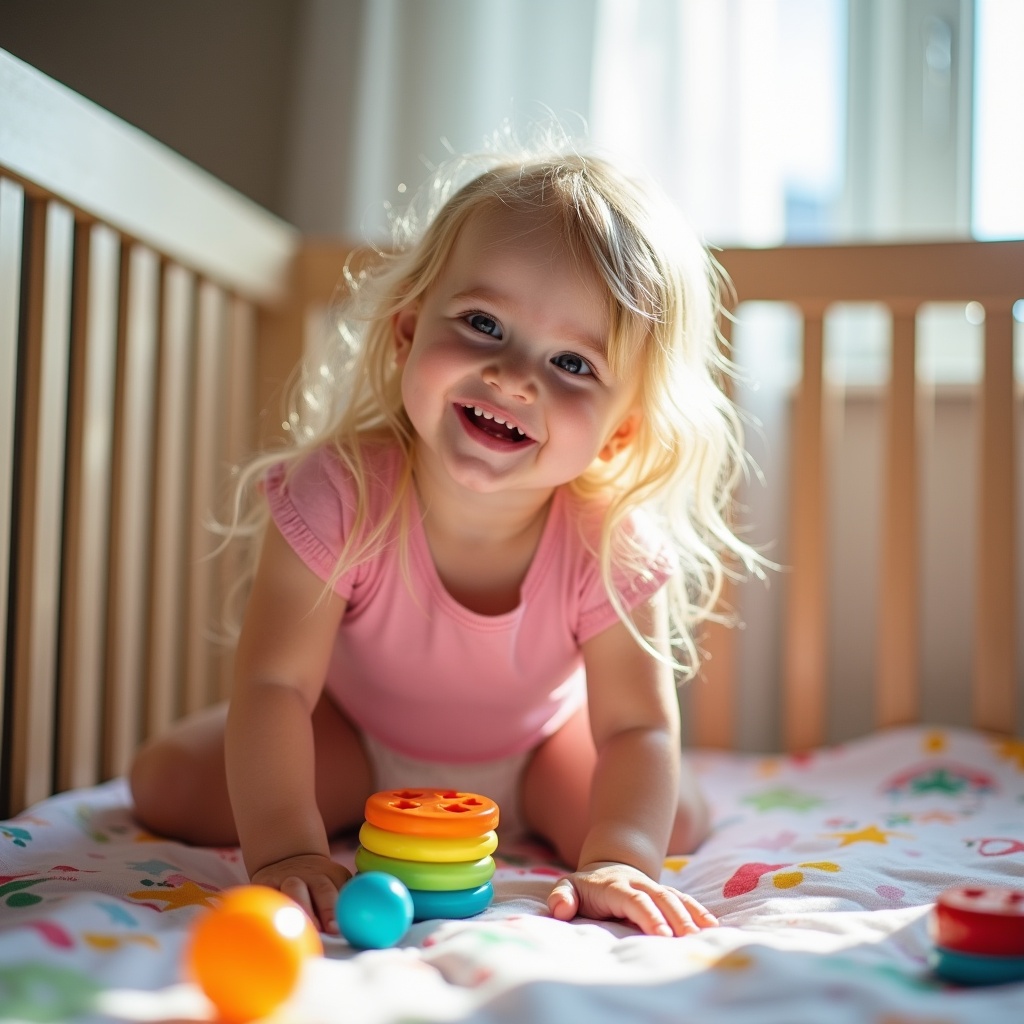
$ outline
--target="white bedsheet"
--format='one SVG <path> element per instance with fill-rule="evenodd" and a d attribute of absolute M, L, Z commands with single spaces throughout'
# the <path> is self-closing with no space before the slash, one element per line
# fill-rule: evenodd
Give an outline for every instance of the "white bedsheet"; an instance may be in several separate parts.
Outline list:
<path fill-rule="evenodd" d="M 935 979 L 929 968 L 928 912 L 941 889 L 964 883 L 1024 885 L 1024 743 L 962 730 L 915 728 L 893 730 L 798 758 L 696 753 L 694 759 L 714 810 L 714 833 L 696 855 L 668 858 L 663 878 L 696 896 L 722 920 L 722 927 L 678 940 L 648 937 L 621 923 L 555 922 L 546 914 L 545 897 L 559 870 L 538 847 L 500 849 L 493 908 L 469 921 L 432 921 L 415 924 L 399 948 L 355 953 L 342 939 L 325 939 L 325 958 L 312 962 L 279 1019 L 378 1024 L 429 1022 L 604 1024 L 714 1021 L 718 1024 L 991 1024 L 1024 1021 L 1024 984 L 958 990 Z M 181 970 L 181 953 L 192 923 L 220 890 L 245 881 L 237 849 L 193 849 L 147 835 L 131 818 L 123 781 L 53 797 L 0 827 L 0 1020 L 137 1020 L 212 1019 L 212 1008 Z M 351 847 L 339 843 L 335 854 L 351 866 Z"/>

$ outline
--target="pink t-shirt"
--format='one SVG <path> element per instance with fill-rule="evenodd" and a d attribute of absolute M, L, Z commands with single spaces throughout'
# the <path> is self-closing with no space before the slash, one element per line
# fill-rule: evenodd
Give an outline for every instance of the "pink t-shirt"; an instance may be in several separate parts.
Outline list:
<path fill-rule="evenodd" d="M 414 492 L 410 490 L 408 562 L 410 588 L 401 569 L 397 524 L 391 541 L 378 555 L 343 574 L 333 589 L 347 601 L 326 680 L 326 690 L 359 728 L 401 754 L 427 761 L 469 762 L 491 760 L 526 751 L 559 728 L 585 700 L 585 677 L 580 645 L 618 620 L 602 584 L 598 563 L 580 537 L 574 496 L 562 488 L 555 493 L 538 548 L 522 584 L 519 607 L 500 615 L 480 615 L 459 604 L 445 589 L 432 562 Z M 279 465 L 269 471 L 265 488 L 274 522 L 299 556 L 323 580 L 330 578 L 355 515 L 354 489 L 348 472 L 331 449 L 323 447 L 287 472 Z M 630 527 L 651 552 L 649 574 L 619 588 L 626 608 L 634 607 L 657 591 L 672 572 L 658 533 L 637 516 Z M 399 478 L 402 457 L 397 448 L 383 445 L 370 450 L 370 517 L 382 516 Z"/>

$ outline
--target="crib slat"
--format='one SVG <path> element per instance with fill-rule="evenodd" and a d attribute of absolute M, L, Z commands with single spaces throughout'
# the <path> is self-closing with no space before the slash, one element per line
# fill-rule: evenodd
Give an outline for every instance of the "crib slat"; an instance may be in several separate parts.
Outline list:
<path fill-rule="evenodd" d="M 972 717 L 976 727 L 1002 732 L 1013 732 L 1016 724 L 1016 592 L 1015 483 L 1016 477 L 1014 392 L 1013 329 L 1012 306 L 1008 303 L 990 303 L 985 316 L 985 355 L 981 405 L 980 502 L 978 523 L 974 675 L 972 694 Z"/>
<path fill-rule="evenodd" d="M 7 665 L 8 596 L 10 589 L 12 525 L 11 513 L 15 490 L 14 481 L 15 422 L 19 310 L 20 302 L 21 262 L 24 198 L 21 188 L 8 180 L 0 177 L 0 665 Z M 5 713 L 4 687 L 0 686 L 0 735 L 2 735 Z"/>
<path fill-rule="evenodd" d="M 186 570 L 189 500 L 189 463 L 192 452 L 192 379 L 195 339 L 195 276 L 173 263 L 164 267 L 164 304 L 160 328 L 156 414 L 154 509 L 152 545 L 152 600 L 144 728 L 146 737 L 163 730 L 179 715 L 187 580 Z"/>
<path fill-rule="evenodd" d="M 223 441 L 220 412 L 223 399 L 222 359 L 226 314 L 224 293 L 209 282 L 202 282 L 199 293 L 197 343 L 194 382 L 194 411 L 191 495 L 188 550 L 189 581 L 184 690 L 184 711 L 192 712 L 207 706 L 213 697 L 216 668 L 210 642 L 211 628 L 214 624 L 216 566 L 210 557 L 216 542 L 209 528 L 211 518 L 217 511 L 217 483 L 222 464 L 221 447 Z"/>
<path fill-rule="evenodd" d="M 108 574 L 110 487 L 112 468 L 113 411 L 116 361 L 120 242 L 114 232 L 101 225 L 79 224 L 76 230 L 68 439 L 68 459 L 60 671 L 58 786 L 63 789 L 95 784 L 99 778 L 105 657 L 104 643 Z"/>
<path fill-rule="evenodd" d="M 794 483 L 790 510 L 788 595 L 783 656 L 783 743 L 786 750 L 796 751 L 818 746 L 824 741 L 827 615 L 826 555 L 823 416 L 824 404 L 823 359 L 823 308 L 806 307 L 804 313 L 802 378 L 796 399 L 792 450 Z"/>
<path fill-rule="evenodd" d="M 919 603 L 919 545 L 916 377 L 916 312 L 912 305 L 893 309 L 891 376 L 887 398 L 886 483 L 884 498 L 881 580 L 875 702 L 875 723 L 882 727 L 917 721 L 919 713 L 918 675 Z"/>
<path fill-rule="evenodd" d="M 11 812 L 15 813 L 51 793 L 54 749 L 54 703 L 56 687 L 65 457 L 65 443 L 73 237 L 74 227 L 72 212 L 62 204 L 31 201 L 28 208 L 27 299 L 21 373 L 19 445 L 20 474 L 17 513 L 17 577 L 15 590 L 14 667 L 11 752 Z"/>
<path fill-rule="evenodd" d="M 252 451 L 254 443 L 256 362 L 256 310 L 249 302 L 236 298 L 231 302 L 226 360 L 227 407 L 226 412 L 224 461 L 230 467 L 238 467 Z M 218 589 L 223 598 L 223 607 L 235 597 L 235 590 L 244 568 L 238 543 L 231 543 L 218 558 Z M 233 645 L 223 644 L 217 648 L 218 676 L 217 699 L 227 699 L 232 685 L 234 665 Z M 233 491 L 226 491 L 220 511 L 222 522 L 230 521 Z"/>
<path fill-rule="evenodd" d="M 142 696 L 146 666 L 152 467 L 153 406 L 156 365 L 156 337 L 160 303 L 159 266 L 155 253 L 139 245 L 131 245 L 125 257 L 122 273 L 111 534 L 110 599 L 107 642 L 108 686 L 103 771 L 106 777 L 123 773 L 140 739 Z"/>

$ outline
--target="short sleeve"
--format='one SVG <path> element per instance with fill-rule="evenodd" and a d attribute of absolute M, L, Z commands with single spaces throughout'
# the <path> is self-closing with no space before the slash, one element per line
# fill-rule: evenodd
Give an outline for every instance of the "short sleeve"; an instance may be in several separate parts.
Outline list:
<path fill-rule="evenodd" d="M 308 567 L 326 583 L 335 573 L 343 547 L 355 517 L 355 494 L 351 477 L 334 454 L 322 447 L 294 463 L 279 463 L 269 469 L 264 479 L 264 487 L 271 517 L 285 539 Z M 351 596 L 359 569 L 345 572 L 334 584 L 334 590 L 347 601 Z"/>

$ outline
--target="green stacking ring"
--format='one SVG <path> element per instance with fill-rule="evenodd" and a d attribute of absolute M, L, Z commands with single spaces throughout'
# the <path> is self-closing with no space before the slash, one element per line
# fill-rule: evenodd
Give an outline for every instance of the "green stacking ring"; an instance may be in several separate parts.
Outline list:
<path fill-rule="evenodd" d="M 403 882 L 410 889 L 444 891 L 476 888 L 492 878 L 496 866 L 493 858 L 489 856 L 473 861 L 443 864 L 401 860 L 376 854 L 361 846 L 356 850 L 355 863 L 358 872 L 380 871 L 393 875 Z"/>
<path fill-rule="evenodd" d="M 477 837 L 458 837 L 418 836 L 392 832 L 378 827 L 369 822 L 364 822 L 359 833 L 359 841 L 364 848 L 379 855 L 407 861 L 418 861 L 432 863 L 450 863 L 474 861 L 492 854 L 498 846 L 498 835 L 494 830 L 488 831 Z"/>

